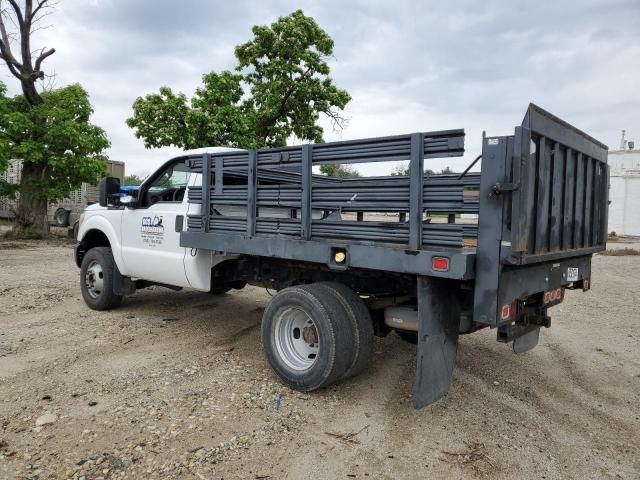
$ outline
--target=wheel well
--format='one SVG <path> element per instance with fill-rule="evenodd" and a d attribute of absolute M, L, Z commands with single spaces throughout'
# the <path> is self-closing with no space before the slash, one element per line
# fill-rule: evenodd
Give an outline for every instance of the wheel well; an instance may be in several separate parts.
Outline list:
<path fill-rule="evenodd" d="M 91 248 L 98 247 L 110 247 L 110 243 L 107 236 L 101 231 L 96 229 L 92 229 L 85 234 L 81 242 L 77 244 L 75 255 L 76 264 L 80 267 L 84 256 Z"/>
<path fill-rule="evenodd" d="M 96 229 L 92 229 L 87 232 L 83 238 L 82 242 L 85 246 L 85 250 L 96 247 L 110 247 L 110 243 L 107 236 L 101 231 Z"/>

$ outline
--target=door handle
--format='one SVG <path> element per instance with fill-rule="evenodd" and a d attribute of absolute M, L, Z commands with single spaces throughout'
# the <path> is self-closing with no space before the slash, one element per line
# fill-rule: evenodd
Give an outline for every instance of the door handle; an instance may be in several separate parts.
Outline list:
<path fill-rule="evenodd" d="M 184 216 L 182 215 L 177 215 L 175 219 L 175 232 L 180 232 L 183 230 Z"/>

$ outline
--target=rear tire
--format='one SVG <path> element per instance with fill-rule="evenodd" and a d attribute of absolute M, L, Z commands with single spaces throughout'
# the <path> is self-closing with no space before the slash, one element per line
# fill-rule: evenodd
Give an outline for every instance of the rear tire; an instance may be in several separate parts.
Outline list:
<path fill-rule="evenodd" d="M 54 216 L 54 220 L 56 225 L 60 227 L 67 227 L 69 224 L 69 218 L 70 212 L 67 210 L 63 208 L 59 208 L 55 211 Z"/>
<path fill-rule="evenodd" d="M 261 332 L 262 342 L 267 360 L 274 371 L 286 384 L 295 389 L 306 391 L 316 390 L 330 385 L 340 379 L 350 366 L 354 341 L 350 322 L 344 318 L 345 312 L 337 298 L 331 294 L 326 286 L 315 285 L 288 287 L 278 292 L 273 298 L 263 315 Z"/>
<path fill-rule="evenodd" d="M 362 372 L 369 364 L 373 349 L 373 340 L 374 334 L 373 327 L 373 323 L 368 309 L 360 297 L 350 288 L 342 283 L 334 282 L 323 282 L 318 284 L 328 289 L 331 294 L 338 300 L 344 309 L 347 317 L 350 321 L 353 332 L 354 343 L 350 365 L 345 373 L 343 378 L 350 378 Z"/>
<path fill-rule="evenodd" d="M 82 261 L 80 273 L 80 282 L 82 295 L 85 302 L 90 309 L 97 310 L 108 310 L 119 306 L 122 301 L 123 297 L 115 294 L 113 290 L 114 278 L 116 266 L 113 257 L 111 249 L 107 247 L 94 247 L 85 254 Z"/>

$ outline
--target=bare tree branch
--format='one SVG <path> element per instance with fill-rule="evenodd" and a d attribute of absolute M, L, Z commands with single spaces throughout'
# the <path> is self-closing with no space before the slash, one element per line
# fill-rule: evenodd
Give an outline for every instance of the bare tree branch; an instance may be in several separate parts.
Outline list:
<path fill-rule="evenodd" d="M 332 129 L 334 133 L 341 133 L 347 126 L 349 122 L 349 118 L 342 116 L 338 110 L 333 109 L 329 108 L 326 112 L 322 112 L 330 118 L 332 125 Z"/>
<path fill-rule="evenodd" d="M 45 74 L 42 83 L 41 91 L 44 92 L 49 92 L 55 89 L 57 77 L 56 73 L 55 72 L 51 74 Z"/>
<path fill-rule="evenodd" d="M 48 2 L 48 0 L 39 0 L 41 1 L 37 1 L 37 5 L 35 9 L 33 11 L 31 15 L 33 20 L 35 17 L 39 10 L 41 10 Z"/>
<path fill-rule="evenodd" d="M 44 74 L 40 69 L 42 62 L 48 57 L 55 53 L 56 50 L 53 48 L 47 49 L 49 50 L 44 51 L 44 47 L 38 57 L 37 57 L 34 68 L 34 72 L 37 73 L 42 74 L 43 77 L 45 75 Z"/>
<path fill-rule="evenodd" d="M 15 0 L 8 0 L 13 8 L 16 18 L 17 18 L 20 30 L 22 30 L 22 29 L 24 25 L 24 19 L 20 7 Z M 27 3 L 30 4 L 30 0 L 28 0 Z"/>
<path fill-rule="evenodd" d="M 4 16 L 7 14 L 3 10 L 0 14 L 0 57 L 6 62 L 9 69 L 12 74 L 19 79 L 21 79 L 20 69 L 23 67 L 17 60 L 11 51 L 10 40 L 10 36 L 7 31 L 4 20 Z"/>
<path fill-rule="evenodd" d="M 17 0 L 6 0 L 11 7 L 3 8 L 4 0 L 0 0 L 0 59 L 4 60 L 11 74 L 20 80 L 23 92 L 25 96 L 31 105 L 41 104 L 42 99 L 35 84 L 38 80 L 45 80 L 45 74 L 42 70 L 42 64 L 47 58 L 55 53 L 55 49 L 45 47 L 41 49 L 36 58 L 36 53 L 31 51 L 31 38 L 34 24 L 46 16 L 49 12 L 43 13 L 44 9 L 52 8 L 52 0 L 25 0 L 21 3 Z M 20 61 L 16 57 L 11 49 L 12 35 L 7 30 L 7 20 L 12 21 L 19 32 L 15 42 L 19 42 L 20 54 Z"/>
<path fill-rule="evenodd" d="M 31 36 L 32 8 L 32 0 L 25 0 L 24 15 L 24 19 L 21 24 L 20 33 L 20 41 L 22 61 L 23 66 L 22 69 L 23 75 L 30 77 L 33 72 L 31 52 L 30 46 Z M 14 5 L 16 0 L 9 0 Z"/>
<path fill-rule="evenodd" d="M 41 21 L 48 16 L 53 14 L 54 7 L 57 5 L 57 1 L 48 0 L 44 0 L 40 2 L 39 1 L 31 16 L 31 24 L 32 26 Z M 48 24 L 48 26 L 40 27 L 31 30 L 32 33 L 39 30 L 53 26 Z"/>

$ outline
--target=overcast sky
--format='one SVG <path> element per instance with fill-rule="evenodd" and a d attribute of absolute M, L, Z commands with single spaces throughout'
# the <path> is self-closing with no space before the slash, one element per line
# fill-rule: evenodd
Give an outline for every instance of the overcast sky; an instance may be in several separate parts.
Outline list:
<path fill-rule="evenodd" d="M 341 134 L 333 133 L 327 121 L 325 140 L 343 139 L 453 128 L 465 128 L 467 152 L 463 160 L 432 161 L 431 168 L 438 169 L 448 165 L 460 169 L 479 152 L 482 129 L 491 135 L 512 134 L 531 100 L 617 150 L 622 129 L 640 145 L 640 0 L 470 1 L 323 1 L 85 0 L 60 0 L 55 13 L 46 19 L 53 26 L 39 33 L 34 48 L 43 43 L 58 50 L 45 64 L 45 71 L 57 73 L 57 86 L 79 81 L 89 92 L 95 111 L 92 121 L 105 129 L 111 140 L 110 158 L 125 161 L 128 173 L 150 172 L 174 153 L 175 149 L 147 150 L 125 124 L 135 98 L 167 85 L 190 96 L 206 71 L 234 68 L 233 46 L 251 39 L 251 25 L 270 23 L 300 7 L 335 39 L 334 57 L 330 62 L 335 83 L 354 97 L 346 109 L 350 126 Z M 4 68 L 0 78 L 15 92 L 15 81 Z"/>

